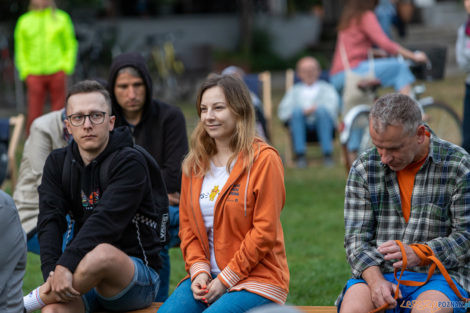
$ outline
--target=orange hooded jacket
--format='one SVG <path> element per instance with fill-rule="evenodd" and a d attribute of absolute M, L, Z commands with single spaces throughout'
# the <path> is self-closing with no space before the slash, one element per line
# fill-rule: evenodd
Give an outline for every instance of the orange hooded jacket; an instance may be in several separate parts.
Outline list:
<path fill-rule="evenodd" d="M 281 160 L 276 150 L 260 140 L 254 142 L 254 163 L 249 171 L 243 169 L 243 157 L 239 155 L 226 183 L 221 191 L 215 204 L 214 215 L 214 252 L 218 266 L 222 271 L 218 276 L 219 280 L 231 291 L 244 289 L 279 303 L 285 303 L 288 294 L 289 274 L 280 215 L 285 202 L 284 174 Z M 199 197 L 204 177 L 183 175 L 180 205 L 180 229 L 181 247 L 187 271 L 193 280 L 202 271 L 210 275 L 210 254 L 207 234 L 199 204 Z"/>

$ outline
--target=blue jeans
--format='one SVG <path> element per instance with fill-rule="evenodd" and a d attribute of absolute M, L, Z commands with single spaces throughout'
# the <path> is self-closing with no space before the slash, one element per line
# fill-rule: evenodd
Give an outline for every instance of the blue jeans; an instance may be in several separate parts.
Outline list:
<path fill-rule="evenodd" d="M 289 121 L 289 126 L 293 142 L 294 152 L 298 155 L 304 155 L 306 151 L 307 132 L 316 131 L 321 147 L 322 151 L 324 155 L 331 155 L 333 150 L 333 136 L 334 122 L 326 109 L 322 107 L 318 107 L 314 113 L 315 115 L 315 123 L 309 123 L 301 108 L 295 108 Z"/>
<path fill-rule="evenodd" d="M 267 304 L 273 303 L 273 301 L 250 292 L 244 290 L 225 293 L 217 300 L 209 306 L 202 302 L 194 299 L 191 289 L 191 279 L 187 279 L 180 283 L 180 284 L 169 298 L 161 307 L 158 312 L 163 313 L 169 312 L 174 313 L 197 313 L 201 312 L 210 313 L 216 313 L 220 312 L 227 313 L 240 313 L 245 312 L 253 308 Z"/>
<path fill-rule="evenodd" d="M 470 84 L 466 83 L 465 86 L 464 110 L 463 117 L 463 139 L 462 146 L 466 151 L 470 153 Z"/>
<path fill-rule="evenodd" d="M 170 265 L 169 248 L 171 248 L 179 245 L 180 241 L 178 236 L 179 226 L 179 206 L 170 206 L 169 209 L 170 220 L 169 235 L 169 243 L 163 247 L 160 253 L 160 257 L 162 261 L 162 267 L 159 272 L 160 280 L 160 287 L 157 295 L 155 301 L 158 302 L 164 302 L 168 298 L 170 279 L 171 266 Z"/>
<path fill-rule="evenodd" d="M 437 290 L 443 293 L 449 300 L 449 302 L 445 302 L 445 304 L 441 304 L 440 307 L 450 307 L 446 304 L 453 304 L 454 309 L 454 313 L 465 313 L 464 303 L 460 300 L 450 287 L 446 281 L 442 274 L 434 274 L 426 284 L 420 287 L 400 285 L 400 290 L 404 298 L 397 300 L 398 305 L 393 309 L 384 311 L 387 313 L 410 313 L 411 309 L 410 306 L 427 305 L 423 303 L 416 302 L 416 299 L 424 292 L 430 290 Z M 402 280 L 425 281 L 427 277 L 427 273 L 420 273 L 405 271 L 402 276 Z M 343 297 L 347 289 L 358 283 L 367 283 L 362 279 L 353 279 L 349 279 L 343 291 Z M 383 277 L 388 281 L 397 284 L 393 273 L 386 273 Z M 468 293 L 457 283 L 453 280 L 462 296 L 468 298 Z M 341 299 L 338 305 L 338 313 L 340 310 L 342 299 Z M 398 272 L 396 277 L 399 277 L 400 272 Z M 457 306 L 462 305 L 460 308 Z"/>
<path fill-rule="evenodd" d="M 71 240 L 73 236 L 74 228 L 74 220 L 73 222 L 68 214 L 67 213 L 66 218 L 68 225 L 68 229 L 64 234 L 63 236 L 62 251 L 64 251 L 66 247 Z M 34 234 L 27 242 L 27 251 L 30 252 L 40 255 L 40 249 L 38 239 L 37 229 L 36 228 L 30 232 L 34 232 Z M 28 236 L 29 238 L 30 234 L 29 232 Z"/>
<path fill-rule="evenodd" d="M 133 260 L 135 270 L 133 279 L 127 287 L 116 295 L 110 298 L 106 298 L 98 294 L 94 288 L 81 297 L 85 305 L 85 312 L 88 313 L 106 310 L 107 311 L 130 311 L 148 307 L 152 304 L 158 291 L 160 280 L 158 274 L 151 268 L 145 265 L 141 259 L 133 257 L 129 257 Z"/>
<path fill-rule="evenodd" d="M 382 58 L 380 59 L 374 59 L 374 71 L 375 75 L 381 82 L 382 86 L 387 87 L 392 87 L 397 91 L 401 90 L 404 87 L 411 84 L 416 80 L 406 63 L 396 58 Z M 330 81 L 341 95 L 344 86 L 345 74 L 343 71 L 330 76 Z M 369 60 L 363 60 L 360 64 L 351 70 L 354 72 L 360 74 L 365 74 L 369 72 L 370 64 Z"/>

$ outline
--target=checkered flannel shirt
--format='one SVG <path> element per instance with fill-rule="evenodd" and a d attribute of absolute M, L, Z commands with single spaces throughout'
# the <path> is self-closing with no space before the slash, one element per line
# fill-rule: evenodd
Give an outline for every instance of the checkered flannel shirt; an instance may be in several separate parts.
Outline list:
<path fill-rule="evenodd" d="M 376 249 L 379 245 L 389 240 L 400 240 L 406 244 L 416 243 L 428 245 L 452 276 L 465 290 L 470 291 L 470 156 L 461 148 L 431 135 L 429 155 L 421 168 L 416 175 L 411 202 L 411 214 L 407 224 L 404 219 L 401 206 L 399 186 L 395 172 L 381 162 L 378 152 L 374 147 L 360 155 L 351 168 L 346 187 L 344 212 L 345 220 L 345 238 L 344 245 L 353 276 L 358 278 L 367 267 L 380 266 L 382 273 L 393 272 L 392 262 L 384 260 L 382 255 Z M 420 267 L 416 266 L 408 269 L 417 272 L 427 272 L 430 266 Z"/>

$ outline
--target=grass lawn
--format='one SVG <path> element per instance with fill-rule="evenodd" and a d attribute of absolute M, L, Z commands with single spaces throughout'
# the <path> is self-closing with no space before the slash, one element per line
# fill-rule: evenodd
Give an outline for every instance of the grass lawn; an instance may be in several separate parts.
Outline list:
<path fill-rule="evenodd" d="M 318 146 L 310 147 L 308 153 L 310 164 L 309 168 L 304 170 L 286 169 L 285 174 L 285 182 L 287 194 L 287 201 L 281 217 L 283 224 L 289 267 L 291 276 L 288 303 L 298 305 L 332 305 L 350 274 L 346 260 L 343 245 L 344 228 L 343 223 L 343 212 L 344 190 L 346 174 L 341 164 L 338 143 L 336 142 L 335 152 L 336 166 L 332 168 L 325 168 L 321 166 L 321 155 Z M 428 90 L 427 95 L 431 95 L 450 104 L 461 116 L 464 87 L 464 76 L 450 77 L 444 81 L 427 83 Z M 29 254 L 27 269 L 23 289 L 26 293 L 42 282 L 39 259 L 37 255 Z M 170 291 L 172 291 L 180 279 L 185 275 L 182 257 L 179 249 L 170 249 L 172 267 Z M 276 118 L 273 123 L 273 130 L 274 146 L 278 148 L 282 154 L 285 148 L 282 140 L 284 131 Z M 197 121 L 195 115 L 193 103 L 180 105 L 187 118 L 188 129 L 192 131 Z M 274 91 L 273 96 L 274 105 L 278 104 L 282 95 L 282 91 Z"/>

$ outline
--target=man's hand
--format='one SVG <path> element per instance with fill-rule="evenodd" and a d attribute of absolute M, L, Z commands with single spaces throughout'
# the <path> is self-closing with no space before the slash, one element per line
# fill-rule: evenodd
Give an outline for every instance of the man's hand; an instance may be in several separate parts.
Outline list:
<path fill-rule="evenodd" d="M 172 206 L 178 206 L 179 204 L 180 197 L 180 193 L 178 192 L 173 192 L 175 193 L 170 193 L 168 194 L 169 204 Z"/>
<path fill-rule="evenodd" d="M 196 276 L 196 278 L 192 281 L 191 288 L 195 300 L 202 301 L 207 303 L 207 301 L 205 301 L 205 297 L 208 292 L 208 285 L 210 281 L 210 278 L 208 274 L 203 272 Z"/>
<path fill-rule="evenodd" d="M 308 108 L 303 110 L 303 114 L 306 116 L 310 115 L 316 111 L 317 107 L 318 106 L 314 105 Z"/>
<path fill-rule="evenodd" d="M 386 280 L 380 270 L 379 266 L 372 266 L 363 271 L 362 276 L 367 283 L 370 290 L 371 299 L 373 303 L 376 308 L 380 307 L 386 303 L 390 308 L 394 308 L 397 304 L 397 302 L 394 298 L 394 294 L 396 290 L 396 285 Z M 399 298 L 402 298 L 401 291 L 399 291 Z"/>
<path fill-rule="evenodd" d="M 371 298 L 376 308 L 388 303 L 388 309 L 396 308 L 397 302 L 394 298 L 394 294 L 396 290 L 396 285 L 384 279 L 374 282 L 373 285 L 369 284 L 371 294 Z M 399 298 L 402 298 L 401 292 L 400 290 Z"/>
<path fill-rule="evenodd" d="M 224 294 L 227 290 L 227 289 L 223 283 L 217 278 L 215 278 L 209 285 L 208 287 L 209 291 L 205 297 L 208 303 L 208 304 L 212 304 L 214 302 Z"/>
<path fill-rule="evenodd" d="M 389 261 L 390 260 L 399 260 L 393 264 L 393 268 L 401 268 L 403 264 L 403 257 L 400 248 L 396 242 L 391 240 L 384 243 L 380 245 L 377 249 L 380 253 L 384 255 L 384 259 Z M 412 248 L 408 244 L 403 244 L 405 251 L 407 259 L 407 267 L 412 267 L 418 265 L 421 261 Z"/>
<path fill-rule="evenodd" d="M 73 278 L 73 274 L 67 268 L 57 264 L 53 273 L 49 276 L 48 281 L 50 281 L 51 290 L 55 295 L 56 301 L 61 302 L 69 302 L 79 297 L 81 294 L 72 287 Z"/>

